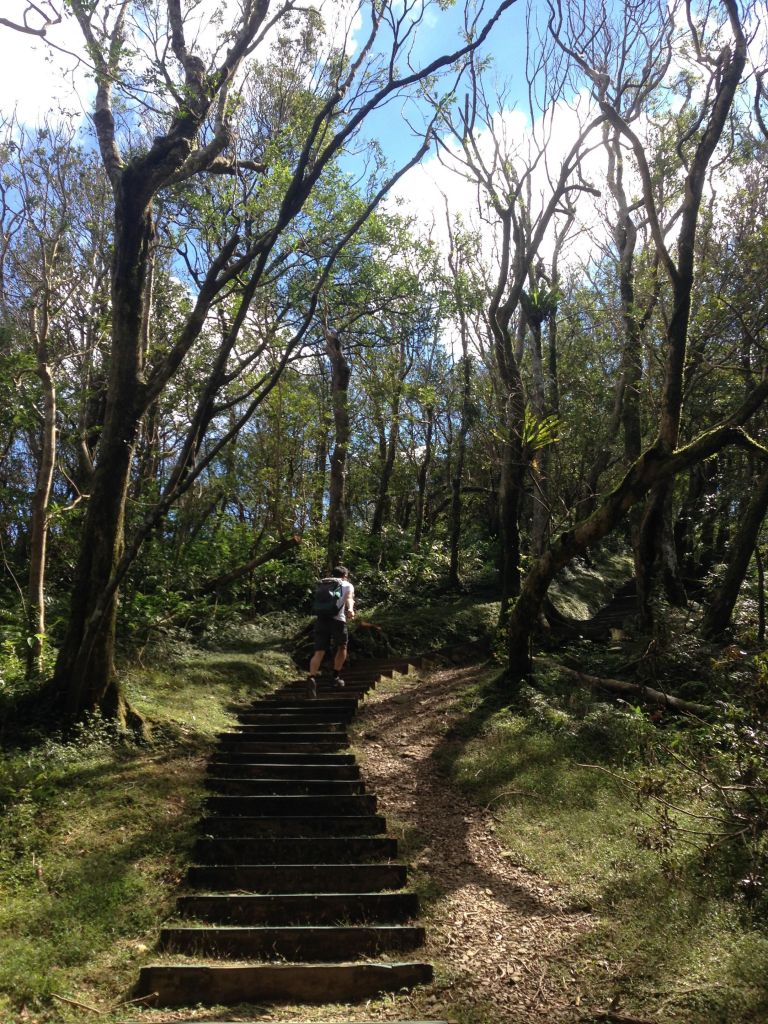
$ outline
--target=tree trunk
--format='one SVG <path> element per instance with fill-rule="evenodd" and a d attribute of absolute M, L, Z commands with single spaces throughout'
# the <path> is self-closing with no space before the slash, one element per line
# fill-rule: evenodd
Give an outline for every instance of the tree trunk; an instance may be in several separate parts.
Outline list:
<path fill-rule="evenodd" d="M 698 140 L 687 162 L 674 260 L 668 249 L 659 223 L 653 184 L 642 143 L 628 128 L 617 109 L 604 102 L 600 106 L 615 128 L 628 134 L 643 181 L 643 197 L 658 257 L 667 270 L 672 290 L 672 310 L 666 332 L 666 358 L 656 447 L 670 455 L 679 443 L 696 251 L 696 239 L 701 203 L 709 165 L 728 119 L 747 59 L 747 47 L 736 0 L 724 0 L 733 38 L 733 48 L 727 44 L 719 53 L 717 73 L 712 72 L 709 114 L 702 106 Z M 678 571 L 672 528 L 672 484 L 664 480 L 651 495 L 640 531 L 638 591 L 641 599 L 641 614 L 649 622 L 652 617 L 652 597 L 655 587 L 661 583 L 672 603 L 685 603 L 685 593 Z"/>
<path fill-rule="evenodd" d="M 765 643 L 766 629 L 766 594 L 764 564 L 760 547 L 758 544 L 755 549 L 755 558 L 758 581 L 758 630 L 757 639 L 759 644 Z"/>
<path fill-rule="evenodd" d="M 395 463 L 399 438 L 400 421 L 399 417 L 400 401 L 400 389 L 393 398 L 388 435 L 386 441 L 384 458 L 381 466 L 378 492 L 371 529 L 371 536 L 380 537 L 382 533 L 384 524 L 388 516 L 389 504 L 389 487 Z"/>
<path fill-rule="evenodd" d="M 687 596 L 680 574 L 674 535 L 673 503 L 674 497 L 674 482 L 668 480 L 658 486 L 650 495 L 640 525 L 636 557 L 636 574 L 641 623 L 648 630 L 657 625 L 654 605 L 656 597 L 662 592 L 671 604 L 683 608 L 687 603 Z"/>
<path fill-rule="evenodd" d="M 517 596 L 520 590 L 520 521 L 526 469 L 523 452 L 522 425 L 524 421 L 524 400 L 521 393 L 510 397 L 507 403 L 507 415 L 506 434 L 503 445 L 501 476 L 499 491 L 500 532 L 502 545 L 501 564 L 501 582 L 502 588 L 500 618 L 500 625 L 506 624 L 513 598 Z"/>
<path fill-rule="evenodd" d="M 107 398 L 107 408 L 83 531 L 83 542 L 75 576 L 68 627 L 56 664 L 55 681 L 63 695 L 67 712 L 74 717 L 94 708 L 126 725 L 128 709 L 117 682 L 114 664 L 114 649 L 117 602 L 116 594 L 100 602 L 123 551 L 125 509 L 134 446 L 144 405 L 141 384 L 142 358 L 142 332 L 148 254 L 152 236 L 152 205 L 141 197 L 141 190 L 132 191 L 130 174 L 125 173 L 116 197 L 115 234 L 115 255 L 112 276 L 113 342 Z"/>
<path fill-rule="evenodd" d="M 26 675 L 28 679 L 41 673 L 43 668 L 42 656 L 46 629 L 45 608 L 45 582 L 48 530 L 48 512 L 52 488 L 56 455 L 56 392 L 48 361 L 47 346 L 44 337 L 37 347 L 37 363 L 36 372 L 42 383 L 43 399 L 43 420 L 39 462 L 35 490 L 32 501 L 32 510 L 29 553 L 30 563 L 27 592 L 28 598 L 28 627 Z"/>
<path fill-rule="evenodd" d="M 339 564 L 342 560 L 346 526 L 346 467 L 350 428 L 348 404 L 348 392 L 351 370 L 342 350 L 340 338 L 337 332 L 327 331 L 325 336 L 327 353 L 331 363 L 332 373 L 332 404 L 335 433 L 335 441 L 330 464 L 328 528 L 328 562 L 330 567 Z"/>
<path fill-rule="evenodd" d="M 417 485 L 417 498 L 415 512 L 414 549 L 418 549 L 421 543 L 424 523 L 425 497 L 432 455 L 432 443 L 434 427 L 434 409 L 431 405 L 426 409 L 427 417 L 424 458 L 419 469 Z"/>
<path fill-rule="evenodd" d="M 471 385 L 471 364 L 468 354 L 467 332 L 462 324 L 462 387 L 460 420 L 456 450 L 456 456 L 451 479 L 450 553 L 450 561 L 448 585 L 452 590 L 460 588 L 459 567 L 459 552 L 462 527 L 462 509 L 461 494 L 469 424 Z"/>
<path fill-rule="evenodd" d="M 531 553 L 537 557 L 545 548 L 550 517 L 549 498 L 549 451 L 547 445 L 536 451 L 531 461 L 531 470 L 533 479 L 532 498 L 532 513 L 530 547 Z M 526 308 L 526 314 L 532 338 L 531 360 L 532 376 L 532 386 L 530 396 L 532 410 L 540 422 L 548 415 L 548 406 L 544 376 L 542 344 L 542 317 Z"/>
<path fill-rule="evenodd" d="M 675 524 L 675 542 L 679 563 L 686 577 L 701 579 L 700 565 L 703 561 L 711 557 L 714 543 L 713 516 L 714 509 L 707 507 L 714 503 L 707 501 L 707 496 L 713 494 L 712 483 L 716 481 L 716 460 L 711 460 L 711 464 L 694 467 L 689 474 L 687 491 Z M 699 551 L 695 547 L 695 530 L 699 536 Z"/>
<path fill-rule="evenodd" d="M 765 469 L 759 478 L 751 498 L 742 518 L 737 532 L 730 545 L 730 558 L 724 578 L 714 594 L 705 612 L 702 625 L 702 631 L 705 638 L 711 639 L 720 635 L 726 631 L 730 623 L 732 614 L 751 559 L 755 552 L 759 535 L 768 507 L 768 469 Z"/>

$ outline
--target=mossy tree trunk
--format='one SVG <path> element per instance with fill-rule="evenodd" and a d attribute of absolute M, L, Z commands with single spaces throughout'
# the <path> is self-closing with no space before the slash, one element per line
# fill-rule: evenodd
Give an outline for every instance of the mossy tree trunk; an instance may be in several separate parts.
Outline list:
<path fill-rule="evenodd" d="M 750 448 L 753 444 L 743 430 L 743 426 L 762 406 L 768 398 L 768 378 L 757 386 L 734 414 L 684 447 L 668 454 L 659 444 L 647 449 L 630 468 L 621 482 L 604 500 L 592 515 L 559 536 L 533 565 L 523 583 L 520 595 L 509 617 L 507 632 L 509 677 L 516 684 L 531 673 L 531 640 L 544 599 L 556 574 L 574 558 L 580 556 L 614 530 L 633 507 L 643 500 L 653 487 L 671 480 L 678 474 L 719 452 L 728 445 L 744 445 Z"/>
<path fill-rule="evenodd" d="M 350 421 L 348 403 L 348 390 L 351 374 L 351 368 L 344 354 L 338 332 L 328 330 L 325 335 L 326 349 L 331 365 L 332 406 L 335 435 L 330 464 L 327 555 L 329 568 L 342 562 L 347 519 L 346 500 L 346 475 L 347 457 L 350 434 Z"/>
<path fill-rule="evenodd" d="M 725 574 L 706 609 L 702 625 L 703 635 L 708 638 L 714 638 L 722 634 L 729 626 L 738 595 L 745 578 L 750 561 L 755 553 L 760 531 L 768 509 L 768 469 L 764 469 L 758 480 L 730 547 L 730 557 Z"/>
<path fill-rule="evenodd" d="M 115 195 L 115 251 L 112 280 L 113 328 L 107 407 L 84 525 L 83 539 L 73 587 L 67 633 L 56 665 L 56 682 L 65 690 L 67 711 L 74 716 L 95 707 L 110 717 L 124 718 L 124 703 L 120 694 L 114 666 L 114 652 L 117 594 L 113 594 L 104 607 L 97 607 L 123 553 L 125 510 L 134 446 L 144 410 L 142 372 L 142 328 L 147 259 L 152 237 L 151 199 L 141 181 L 125 174 Z M 94 616 L 100 619 L 97 629 Z"/>

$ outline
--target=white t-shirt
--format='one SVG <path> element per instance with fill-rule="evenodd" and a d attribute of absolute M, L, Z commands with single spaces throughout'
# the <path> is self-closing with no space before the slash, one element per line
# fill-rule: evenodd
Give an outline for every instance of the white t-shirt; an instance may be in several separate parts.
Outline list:
<path fill-rule="evenodd" d="M 339 580 L 342 587 L 343 600 L 340 608 L 338 612 L 333 618 L 339 621 L 346 622 L 348 609 L 354 614 L 354 598 L 355 594 L 354 587 L 348 580 Z"/>

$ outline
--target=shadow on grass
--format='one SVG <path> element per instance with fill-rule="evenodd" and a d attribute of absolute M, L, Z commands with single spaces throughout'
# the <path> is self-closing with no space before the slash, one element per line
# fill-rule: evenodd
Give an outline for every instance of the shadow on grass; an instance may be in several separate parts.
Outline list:
<path fill-rule="evenodd" d="M 0 988 L 19 1008 L 26 1002 L 48 1004 L 53 994 L 77 987 L 81 967 L 91 979 L 101 971 L 104 988 L 126 991 L 135 983 L 132 966 L 115 976 L 110 951 L 118 940 L 136 939 L 148 933 L 152 943 L 161 918 L 169 912 L 181 874 L 195 839 L 203 766 L 201 758 L 193 765 L 186 751 L 175 750 L 152 754 L 144 750 L 131 757 L 120 754 L 112 764 L 61 771 L 56 780 L 57 796 L 34 808 L 41 827 L 19 838 L 18 857 L 0 862 L 5 899 L 6 936 L 0 971 Z"/>
<path fill-rule="evenodd" d="M 478 861 L 469 841 L 468 820 L 459 813 L 451 813 L 451 857 L 458 864 L 474 864 L 473 880 L 479 886 L 489 891 L 500 902 L 533 915 L 551 916 L 560 912 L 550 903 L 540 900 L 526 889 L 495 873 Z M 491 686 L 461 724 L 451 729 L 435 748 L 432 756 L 442 767 L 458 756 L 468 741 L 481 733 L 487 720 L 504 706 L 504 691 Z M 427 844 L 434 848 L 434 859 L 441 859 L 445 852 L 436 847 L 435 816 L 431 790 L 422 791 L 417 785 L 407 812 L 408 822 L 403 834 L 402 853 L 405 859 L 413 859 Z M 393 692 L 391 697 L 367 708 L 365 727 L 379 734 L 396 732 L 401 727 L 402 707 Z M 417 888 L 426 906 L 457 888 L 461 883 L 447 881 L 443 875 L 437 883 L 434 879 L 417 879 Z M 434 713 L 424 714 L 422 723 L 414 727 L 419 711 L 411 710 L 409 724 L 409 743 L 430 745 L 434 736 Z M 392 780 L 397 788 L 410 789 L 413 763 L 405 760 L 399 776 Z"/>
<path fill-rule="evenodd" d="M 702 854 L 695 849 L 665 859 L 639 846 L 632 829 L 641 821 L 632 793 L 608 774 L 579 767 L 578 761 L 598 762 L 622 772 L 622 749 L 631 761 L 639 755 L 632 743 L 642 743 L 641 724 L 630 715 L 610 712 L 598 705 L 593 716 L 567 722 L 565 712 L 544 708 L 511 707 L 498 680 L 457 695 L 467 714 L 444 733 L 431 755 L 462 797 L 493 812 L 499 823 L 496 832 L 518 862 L 518 847 L 524 849 L 523 863 L 537 874 L 554 878 L 563 888 L 566 912 L 596 909 L 592 928 L 584 934 L 567 933 L 550 969 L 561 970 L 565 978 L 576 975 L 590 1006 L 605 1007 L 617 995 L 641 1015 L 675 1007 L 675 1020 L 689 1024 L 756 1024 L 765 1020 L 768 1007 L 768 936 L 740 919 L 738 908 L 718 896 Z M 563 911 L 533 897 L 473 854 L 461 811 L 453 817 L 452 832 L 464 846 L 461 855 L 473 865 L 472 881 L 514 910 L 532 916 L 556 916 Z M 413 856 L 430 843 L 430 797 L 421 798 L 417 788 L 405 844 Z M 380 731 L 397 728 L 400 709 L 394 702 L 384 701 L 377 725 Z M 450 878 L 438 889 L 426 882 L 423 892 L 425 905 L 451 892 Z M 585 884 L 593 894 L 587 902 L 572 899 Z M 425 717 L 424 740 L 434 729 L 434 715 Z"/>
<path fill-rule="evenodd" d="M 618 999 L 626 1011 L 691 1024 L 760 1024 L 768 1018 L 768 937 L 738 923 L 734 908 L 697 891 L 699 860 L 693 855 L 685 868 L 685 877 L 668 878 L 656 867 L 640 867 L 605 887 L 604 899 L 611 909 L 599 917 L 594 928 L 563 948 L 561 959 L 565 968 L 576 965 L 591 1004 L 598 1006 Z"/>

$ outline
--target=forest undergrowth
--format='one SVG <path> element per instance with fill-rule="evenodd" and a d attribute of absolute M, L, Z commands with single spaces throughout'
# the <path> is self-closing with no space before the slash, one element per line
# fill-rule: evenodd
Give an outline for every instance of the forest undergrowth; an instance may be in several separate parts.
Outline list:
<path fill-rule="evenodd" d="M 553 901 L 552 929 L 571 922 L 560 952 L 548 951 L 530 991 L 515 974 L 500 1004 L 477 987 L 491 958 L 487 935 L 476 935 L 471 968 L 454 965 L 437 947 L 438 984 L 404 1004 L 383 1002 L 363 1008 L 334 1008 L 335 1019 L 390 1019 L 393 1013 L 447 1014 L 462 1024 L 540 1020 L 593 1021 L 609 1010 L 679 1024 L 756 1024 L 768 1015 L 768 936 L 762 882 L 765 819 L 758 795 L 765 733 L 749 723 L 766 683 L 746 651 L 734 647 L 696 665 L 680 641 L 671 656 L 642 663 L 657 684 L 677 684 L 696 698 L 695 670 L 719 677 L 723 698 L 712 721 L 689 719 L 575 687 L 548 668 L 511 703 L 493 654 L 498 604 L 467 596 L 424 600 L 412 607 L 375 608 L 357 625 L 356 654 L 442 649 L 422 678 L 393 682 L 376 691 L 396 735 L 405 719 L 419 720 L 425 759 L 403 758 L 394 738 L 388 755 L 413 785 L 437 787 L 448 808 L 460 799 L 500 859 Z M 296 671 L 291 655 L 302 649 L 306 619 L 285 613 L 211 626 L 196 642 L 167 632 L 123 670 L 130 701 L 153 722 L 153 738 L 147 746 L 127 744 L 97 718 L 58 738 L 27 735 L 19 746 L 6 743 L 0 771 L 0 1019 L 5 1024 L 44 1024 L 153 1018 L 153 1012 L 127 1003 L 139 966 L 150 958 L 160 925 L 170 914 L 194 837 L 204 766 L 216 732 L 230 720 L 232 703 L 258 694 Z M 456 909 L 425 853 L 433 839 L 387 789 L 387 779 L 374 778 L 415 870 L 427 924 L 439 938 L 458 926 L 450 917 Z M 599 675 L 612 675 L 645 652 L 626 636 L 605 644 L 571 643 L 560 655 Z M 363 758 L 376 744 L 363 719 L 358 741 Z M 485 870 L 477 855 L 463 870 L 471 872 Z M 738 820 L 750 825 L 741 836 L 735 835 Z M 324 1019 L 313 1010 L 304 1019 Z"/>

